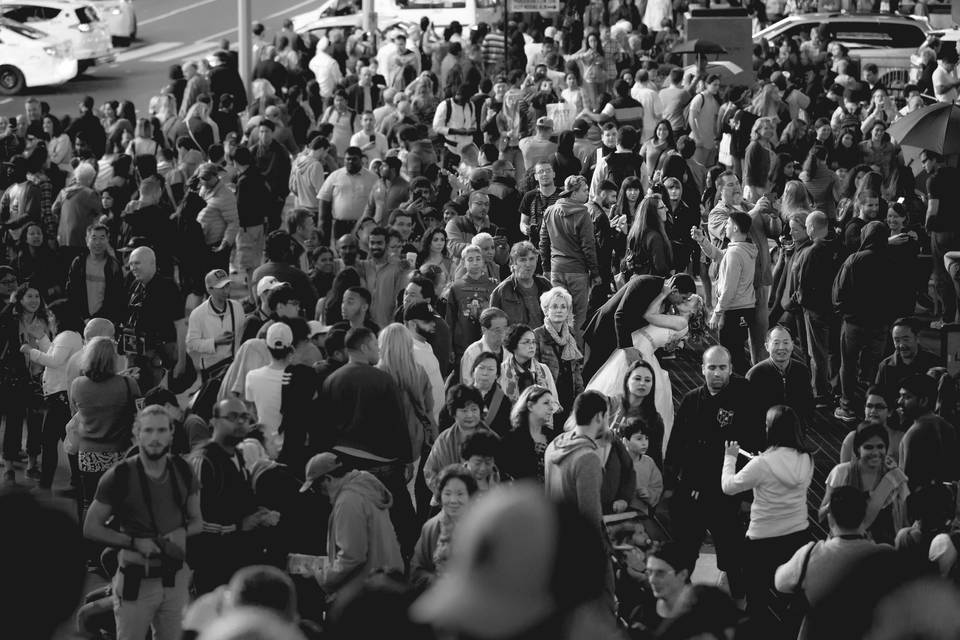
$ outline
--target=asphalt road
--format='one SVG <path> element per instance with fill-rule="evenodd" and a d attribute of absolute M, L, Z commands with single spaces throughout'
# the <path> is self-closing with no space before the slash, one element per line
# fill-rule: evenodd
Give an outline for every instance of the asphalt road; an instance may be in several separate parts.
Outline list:
<path fill-rule="evenodd" d="M 80 100 L 87 95 L 93 96 L 98 105 L 105 100 L 132 100 L 139 112 L 145 112 L 150 98 L 166 84 L 170 66 L 192 59 L 198 59 L 217 49 L 220 38 L 229 38 L 235 48 L 237 43 L 237 0 L 134 0 L 138 23 L 138 38 L 130 47 L 116 48 L 117 59 L 115 63 L 92 69 L 64 85 L 34 89 L 20 96 L 0 99 L 0 115 L 15 115 L 21 112 L 23 100 L 29 95 L 35 95 L 50 104 L 52 113 L 58 115 L 75 114 Z M 279 29 L 283 19 L 319 6 L 322 0 L 251 0 L 253 19 L 263 22 L 269 33 Z"/>

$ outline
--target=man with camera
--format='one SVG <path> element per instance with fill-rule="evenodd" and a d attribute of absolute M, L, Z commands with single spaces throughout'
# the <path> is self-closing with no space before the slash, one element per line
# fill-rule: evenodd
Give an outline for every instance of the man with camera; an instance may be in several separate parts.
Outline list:
<path fill-rule="evenodd" d="M 185 364 L 185 337 L 184 306 L 177 285 L 170 279 L 157 274 L 156 254 L 150 247 L 139 247 L 131 253 L 128 264 L 133 279 L 129 288 L 129 316 L 122 328 L 120 350 L 132 365 L 139 367 L 139 387 L 146 391 L 160 384 L 166 371 L 172 368 L 175 376 L 182 375 Z"/>
<path fill-rule="evenodd" d="M 118 558 L 119 568 L 113 582 L 114 608 L 118 640 L 142 640 L 151 626 L 156 640 L 175 640 L 180 638 L 182 611 L 189 599 L 190 572 L 185 563 L 187 538 L 200 532 L 203 525 L 201 514 L 198 483 L 188 464 L 179 457 L 169 455 L 173 437 L 173 423 L 165 408 L 152 404 L 140 411 L 134 424 L 134 436 L 139 449 L 138 455 L 127 459 L 108 470 L 100 480 L 94 500 L 87 513 L 84 525 L 84 535 L 95 542 L 121 548 Z"/>

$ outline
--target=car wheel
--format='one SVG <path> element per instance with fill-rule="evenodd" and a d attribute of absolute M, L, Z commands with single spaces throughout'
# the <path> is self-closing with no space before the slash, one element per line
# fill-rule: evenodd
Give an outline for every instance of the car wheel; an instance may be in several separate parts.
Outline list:
<path fill-rule="evenodd" d="M 22 91 L 25 86 L 25 80 L 21 71 L 16 67 L 9 65 L 0 66 L 0 95 L 8 96 L 15 95 Z"/>
<path fill-rule="evenodd" d="M 128 37 L 122 37 L 116 36 L 112 38 L 112 42 L 115 47 L 127 47 L 131 45 L 132 39 Z"/>
<path fill-rule="evenodd" d="M 92 62 L 86 60 L 84 61 L 78 61 L 78 66 L 77 77 L 84 73 L 88 69 L 94 66 Z"/>

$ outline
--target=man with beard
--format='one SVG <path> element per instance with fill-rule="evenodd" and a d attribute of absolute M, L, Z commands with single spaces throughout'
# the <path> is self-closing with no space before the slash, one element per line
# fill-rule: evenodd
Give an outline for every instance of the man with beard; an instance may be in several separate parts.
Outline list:
<path fill-rule="evenodd" d="M 203 526 L 197 480 L 190 468 L 181 458 L 169 455 L 173 437 L 173 424 L 165 409 L 157 404 L 140 410 L 134 425 L 134 436 L 139 447 L 139 455 L 127 459 L 107 471 L 99 482 L 95 498 L 86 515 L 83 534 L 90 540 L 120 549 L 118 558 L 119 568 L 114 580 L 114 609 L 118 640 L 141 640 L 151 626 L 157 640 L 176 640 L 180 638 L 182 611 L 189 599 L 190 570 L 185 564 L 188 537 L 200 533 Z"/>
<path fill-rule="evenodd" d="M 910 492 L 915 493 L 921 488 L 940 483 L 949 483 L 958 480 L 960 468 L 956 462 L 960 457 L 957 429 L 934 413 L 937 391 L 937 382 L 927 375 L 916 374 L 906 378 L 900 382 L 898 405 L 902 424 L 907 426 L 899 447 L 900 467 L 908 477 Z"/>
<path fill-rule="evenodd" d="M 390 324 L 397 298 L 407 282 L 404 263 L 388 259 L 387 246 L 388 232 L 384 227 L 373 227 L 369 234 L 368 243 L 370 254 L 369 259 L 357 262 L 360 276 L 371 296 L 370 307 L 370 317 L 380 328 Z"/>
<path fill-rule="evenodd" d="M 510 263 L 513 273 L 498 285 L 491 295 L 490 306 L 500 309 L 507 315 L 509 325 L 522 324 L 533 327 L 541 326 L 543 322 L 543 312 L 539 303 L 539 297 L 553 286 L 546 278 L 535 274 L 539 256 L 533 244 L 527 240 L 512 245 L 510 256 Z"/>
<path fill-rule="evenodd" d="M 359 254 L 359 246 L 357 238 L 352 234 L 345 234 L 340 236 L 336 243 L 336 247 L 338 256 L 338 272 L 348 267 L 355 268 Z"/>
<path fill-rule="evenodd" d="M 886 428 L 889 444 L 887 451 L 889 456 L 899 464 L 899 445 L 903 436 L 903 432 L 897 415 L 894 410 L 894 404 L 890 399 L 894 395 L 889 395 L 880 387 L 876 385 L 871 385 L 866 392 L 864 415 L 864 423 L 882 425 Z M 855 458 L 853 443 L 857 429 L 848 432 L 841 445 L 839 463 L 850 462 Z"/>
<path fill-rule="evenodd" d="M 516 171 L 514 166 L 509 160 L 497 159 L 491 166 L 493 176 L 491 184 L 486 190 L 491 199 L 490 219 L 492 224 L 503 231 L 508 241 L 512 245 L 524 239 L 524 235 L 520 231 L 517 213 L 520 208 L 521 196 L 514 176 Z"/>
<path fill-rule="evenodd" d="M 407 308 L 416 303 L 423 301 L 429 304 L 434 323 L 434 331 L 425 337 L 439 363 L 441 377 L 445 379 L 452 368 L 452 347 L 450 327 L 440 315 L 437 307 L 436 290 L 432 281 L 418 273 L 413 273 L 403 292 L 401 302 L 394 316 L 394 322 L 405 322 L 404 314 Z"/>
<path fill-rule="evenodd" d="M 899 391 L 900 381 L 912 375 L 919 374 L 924 374 L 932 368 L 943 366 L 941 359 L 937 356 L 921 348 L 919 342 L 919 324 L 911 318 L 899 318 L 893 323 L 891 332 L 894 352 L 880 363 L 875 381 L 875 384 L 881 387 L 885 396 L 892 397 Z"/>
<path fill-rule="evenodd" d="M 743 495 L 727 496 L 722 492 L 719 471 L 723 464 L 726 441 L 735 440 L 741 443 L 747 451 L 758 451 L 764 440 L 763 428 L 764 420 L 755 401 L 751 383 L 733 373 L 731 354 L 724 346 L 712 346 L 704 352 L 702 369 L 705 385 L 687 392 L 680 404 L 669 439 L 664 468 L 665 482 L 675 490 L 670 509 L 678 541 L 694 553 L 698 552 L 708 528 L 717 551 L 718 568 L 726 572 L 732 597 L 744 598 L 742 544 L 745 530 L 739 514 Z"/>
<path fill-rule="evenodd" d="M 378 177 L 363 166 L 363 151 L 357 147 L 348 147 L 345 151 L 344 167 L 331 172 L 324 182 L 319 192 L 320 210 L 320 218 L 322 238 L 338 237 L 352 232 L 357 220 L 362 217 L 368 203 L 369 195 L 377 183 Z"/>
<path fill-rule="evenodd" d="M 190 551 L 189 563 L 194 572 L 194 583 L 199 594 L 206 593 L 223 584 L 227 583 L 235 571 L 244 566 L 257 563 L 259 559 L 259 547 L 255 530 L 262 527 L 276 526 L 280 514 L 257 506 L 244 462 L 237 447 L 251 429 L 253 419 L 246 406 L 239 398 L 226 398 L 214 405 L 211 421 L 213 432 L 212 440 L 194 452 L 191 457 L 192 466 L 200 481 L 200 498 L 199 505 L 203 518 L 202 533 L 196 537 Z"/>
<path fill-rule="evenodd" d="M 473 137 L 477 125 L 474 106 L 469 99 L 473 92 L 469 85 L 462 85 L 457 89 L 452 97 L 441 102 L 435 111 L 432 126 L 436 133 L 444 137 L 444 160 L 441 164 L 442 167 L 455 167 L 459 164 L 464 148 L 473 143 Z"/>
<path fill-rule="evenodd" d="M 612 267 L 615 233 L 612 229 L 610 223 L 610 213 L 617 199 L 618 193 L 617 185 L 608 179 L 600 183 L 596 197 L 587 203 L 587 210 L 593 222 L 594 234 L 596 244 L 597 258 L 600 274 L 605 290 L 609 290 L 613 280 L 613 271 Z"/>

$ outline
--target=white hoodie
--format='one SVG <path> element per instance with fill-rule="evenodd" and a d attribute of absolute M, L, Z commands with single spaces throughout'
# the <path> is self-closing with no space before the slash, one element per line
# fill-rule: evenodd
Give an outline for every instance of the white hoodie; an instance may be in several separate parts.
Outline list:
<path fill-rule="evenodd" d="M 814 467 L 810 454 L 800 453 L 793 448 L 777 447 L 769 449 L 749 462 L 740 471 L 736 472 L 736 457 L 728 455 L 724 458 L 721 482 L 723 492 L 732 495 L 752 489 L 754 493 L 750 522 L 746 535 L 752 539 L 758 539 L 782 536 L 801 531 L 808 528 L 807 491 L 812 479 Z"/>

